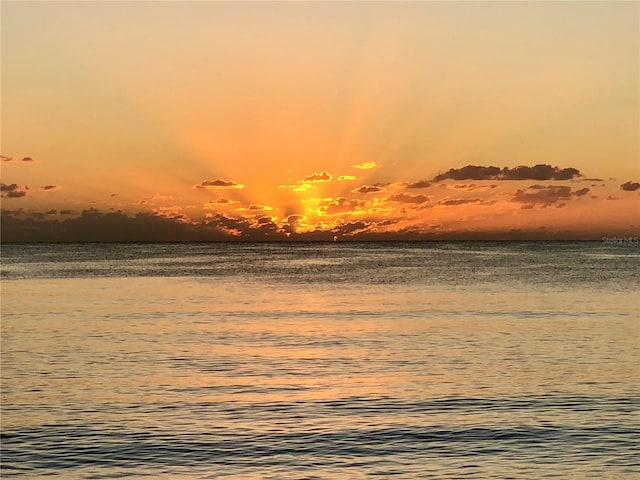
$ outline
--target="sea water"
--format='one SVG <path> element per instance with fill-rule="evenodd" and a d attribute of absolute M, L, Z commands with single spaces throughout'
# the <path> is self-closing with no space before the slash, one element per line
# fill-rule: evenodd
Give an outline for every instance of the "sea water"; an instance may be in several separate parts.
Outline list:
<path fill-rule="evenodd" d="M 8 244 L 2 246 L 1 413 L 1 478 L 307 479 L 414 478 L 576 479 L 640 477 L 639 247 L 596 242 L 472 243 L 335 243 L 325 244 Z"/>

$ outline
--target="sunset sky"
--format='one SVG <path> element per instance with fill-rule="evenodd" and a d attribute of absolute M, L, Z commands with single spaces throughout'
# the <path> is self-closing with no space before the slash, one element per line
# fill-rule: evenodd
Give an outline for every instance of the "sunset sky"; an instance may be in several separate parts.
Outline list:
<path fill-rule="evenodd" d="M 634 2 L 42 2 L 2 2 L 1 161 L 3 240 L 273 239 L 462 238 L 589 238 L 640 234 L 640 3 Z"/>

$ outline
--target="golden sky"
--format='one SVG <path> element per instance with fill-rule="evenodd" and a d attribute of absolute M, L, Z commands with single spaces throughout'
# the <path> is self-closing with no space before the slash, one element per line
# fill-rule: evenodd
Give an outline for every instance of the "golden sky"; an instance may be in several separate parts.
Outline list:
<path fill-rule="evenodd" d="M 633 234 L 640 231 L 640 130 L 639 3 L 627 2 L 33 2 L 1 2 L 2 50 L 2 179 L 3 239 L 24 238 L 24 231 L 56 231 L 107 228 L 106 218 L 123 220 L 123 239 L 138 221 L 162 220 L 162 226 L 198 232 L 199 238 L 276 238 L 319 231 L 331 236 L 361 238 L 391 231 L 397 238 L 475 232 L 542 232 L 552 237 Z M 159 229 L 158 240 L 177 238 Z"/>

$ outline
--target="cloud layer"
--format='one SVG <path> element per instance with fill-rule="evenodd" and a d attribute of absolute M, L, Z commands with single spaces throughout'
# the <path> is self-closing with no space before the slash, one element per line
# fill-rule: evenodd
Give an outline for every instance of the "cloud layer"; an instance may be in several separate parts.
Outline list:
<path fill-rule="evenodd" d="M 460 168 L 452 168 L 445 172 L 434 177 L 434 181 L 453 180 L 537 180 L 541 181 L 546 180 L 569 180 L 581 176 L 579 170 L 571 167 L 562 169 L 546 164 L 539 164 L 532 167 L 524 166 L 518 166 L 513 168 L 505 167 L 501 169 L 494 166 L 480 166 L 470 165 Z"/>
<path fill-rule="evenodd" d="M 522 208 L 531 208 L 535 206 L 539 206 L 546 207 L 557 203 L 562 200 L 569 200 L 573 197 L 580 197 L 585 195 L 591 190 L 588 188 L 584 188 L 574 191 L 568 186 L 552 186 L 533 185 L 525 189 L 518 189 L 512 197 L 512 201 L 524 204 Z"/>
<path fill-rule="evenodd" d="M 193 188 L 198 189 L 242 189 L 244 186 L 233 181 L 222 180 L 220 179 L 209 181 L 203 181 L 199 184 L 194 185 Z"/>

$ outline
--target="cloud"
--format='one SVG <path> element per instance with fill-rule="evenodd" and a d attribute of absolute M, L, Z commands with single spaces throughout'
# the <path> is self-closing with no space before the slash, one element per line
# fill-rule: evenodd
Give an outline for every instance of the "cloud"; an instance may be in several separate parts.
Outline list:
<path fill-rule="evenodd" d="M 636 182 L 628 181 L 620 185 L 620 189 L 624 191 L 635 191 L 639 189 L 640 189 L 640 183 Z"/>
<path fill-rule="evenodd" d="M 389 197 L 387 197 L 387 201 L 405 203 L 413 203 L 420 204 L 428 201 L 428 197 L 424 195 L 415 195 L 400 193 L 398 194 L 392 195 Z"/>
<path fill-rule="evenodd" d="M 512 201 L 524 204 L 521 208 L 532 208 L 537 205 L 544 208 L 563 200 L 568 200 L 574 197 L 579 197 L 587 194 L 591 190 L 588 188 L 583 188 L 572 192 L 572 188 L 568 186 L 555 186 L 532 185 L 526 189 L 520 189 L 515 192 L 512 198 Z"/>
<path fill-rule="evenodd" d="M 287 188 L 292 190 L 296 192 L 304 192 L 317 187 L 312 184 L 313 183 L 297 183 L 299 184 L 289 185 L 280 185 L 280 188 Z"/>
<path fill-rule="evenodd" d="M 579 170 L 571 167 L 562 169 L 544 164 L 538 164 L 533 167 L 521 166 L 516 167 L 510 170 L 506 166 L 503 170 L 503 176 L 505 180 L 569 180 L 575 177 L 581 176 Z"/>
<path fill-rule="evenodd" d="M 237 202 L 234 202 L 226 198 L 219 198 L 219 199 L 212 201 L 208 202 L 202 206 L 205 209 L 210 209 L 208 210 L 220 208 L 221 206 L 225 206 L 230 205 Z"/>
<path fill-rule="evenodd" d="M 480 166 L 470 165 L 460 168 L 452 168 L 445 172 L 434 177 L 434 181 L 440 181 L 448 179 L 460 181 L 458 180 L 568 180 L 581 176 L 579 170 L 571 167 L 562 169 L 545 164 L 539 164 L 532 167 L 524 166 L 518 166 L 513 168 L 505 167 L 503 169 L 493 166 Z"/>
<path fill-rule="evenodd" d="M 314 173 L 305 177 L 303 180 L 304 183 L 327 182 L 331 181 L 332 180 L 332 176 L 329 172 L 325 171 L 318 173 Z"/>
<path fill-rule="evenodd" d="M 332 233 L 337 236 L 352 236 L 358 233 L 361 233 L 368 230 L 372 224 L 365 222 L 359 221 L 357 222 L 351 222 L 344 224 L 338 226 L 332 229 Z"/>
<path fill-rule="evenodd" d="M 285 220 L 287 223 L 292 224 L 298 223 L 305 220 L 307 218 L 303 215 L 297 214 L 293 214 L 288 216 Z"/>
<path fill-rule="evenodd" d="M 356 177 L 351 175 L 341 175 L 336 179 L 339 181 L 351 181 L 355 180 Z"/>
<path fill-rule="evenodd" d="M 353 190 L 352 189 L 352 193 L 360 193 L 364 194 L 371 193 L 375 193 L 380 192 L 385 190 L 381 187 L 376 185 L 370 186 L 365 185 L 361 187 Z"/>
<path fill-rule="evenodd" d="M 468 184 L 462 184 L 455 183 L 448 185 L 444 184 L 447 188 L 452 190 L 477 191 L 486 191 L 497 188 L 498 185 L 494 184 L 486 185 L 479 185 L 474 183 Z"/>
<path fill-rule="evenodd" d="M 0 210 L 0 214 L 3 218 L 7 217 L 15 217 L 19 216 L 23 214 L 24 210 L 23 208 L 12 210 L 1 208 Z"/>
<path fill-rule="evenodd" d="M 449 206 L 455 206 L 467 204 L 477 204 L 482 203 L 482 200 L 477 198 L 473 198 L 475 199 L 448 199 L 442 200 L 438 202 L 438 205 Z"/>
<path fill-rule="evenodd" d="M 437 175 L 434 179 L 434 181 L 440 181 L 448 179 L 457 180 L 488 180 L 497 179 L 501 171 L 498 167 L 494 167 L 492 166 L 488 167 L 468 165 L 459 169 L 453 168 L 442 174 Z"/>
<path fill-rule="evenodd" d="M 318 209 L 321 213 L 332 215 L 342 213 L 350 213 L 362 211 L 370 206 L 370 202 L 356 199 L 348 200 L 342 196 L 338 198 L 329 200 L 324 202 Z"/>
<path fill-rule="evenodd" d="M 171 201 L 175 200 L 174 196 L 170 195 L 157 194 L 153 194 L 148 200 L 153 201 Z"/>
<path fill-rule="evenodd" d="M 431 186 L 431 182 L 422 180 L 423 181 L 419 181 L 407 184 L 406 187 L 408 189 L 418 189 L 427 188 Z"/>
<path fill-rule="evenodd" d="M 272 207 L 266 205 L 254 204 L 250 204 L 247 208 L 246 210 L 251 211 L 268 211 L 272 210 Z"/>
<path fill-rule="evenodd" d="M 154 208 L 153 211 L 156 215 L 174 219 L 175 220 L 184 221 L 188 221 L 188 217 L 182 213 L 183 207 L 176 205 L 171 206 L 163 206 Z"/>
<path fill-rule="evenodd" d="M 351 165 L 355 168 L 364 170 L 374 168 L 378 166 L 380 166 L 374 161 L 367 161 L 369 162 L 364 162 L 360 164 Z"/>
<path fill-rule="evenodd" d="M 3 162 L 8 162 L 12 161 L 17 160 L 15 157 L 11 157 L 2 155 L 0 155 L 0 160 Z M 24 157 L 20 160 L 23 162 L 35 162 L 35 160 L 31 157 L 30 157 L 26 156 L 28 157 Z"/>
<path fill-rule="evenodd" d="M 209 219 L 202 225 L 196 228 L 208 231 L 209 236 L 225 237 L 229 239 L 264 240 L 283 239 L 287 237 L 269 217 L 262 216 L 255 222 L 242 218 L 233 218 L 221 214 L 217 214 Z"/>
<path fill-rule="evenodd" d="M 193 186 L 194 189 L 241 189 L 245 186 L 232 181 L 220 180 L 222 179 L 217 179 L 212 181 L 204 181 L 199 184 Z"/>
<path fill-rule="evenodd" d="M 303 215 L 297 214 L 291 214 L 284 219 L 284 224 L 281 230 L 288 236 L 292 235 L 297 233 L 298 226 L 307 218 Z"/>
<path fill-rule="evenodd" d="M 1 196 L 5 198 L 20 198 L 26 196 L 28 187 L 21 187 L 16 184 L 7 184 L 1 183 L 0 188 Z"/>
<path fill-rule="evenodd" d="M 44 191 L 60 190 L 62 188 L 56 185 L 45 185 L 40 187 L 41 190 Z"/>
<path fill-rule="evenodd" d="M 19 188 L 20 187 L 16 184 L 7 184 L 1 183 L 0 186 L 0 191 L 3 192 L 8 192 L 13 191 Z"/>
<path fill-rule="evenodd" d="M 292 226 L 305 218 L 296 214 L 291 215 L 278 224 L 273 217 L 259 216 L 253 219 L 234 218 L 220 214 L 210 216 L 205 220 L 196 222 L 186 221 L 184 217 L 169 217 L 150 212 L 128 215 L 121 211 L 103 212 L 92 207 L 73 217 L 62 217 L 66 212 L 60 211 L 58 216 L 44 213 L 2 209 L 2 242 L 52 241 L 80 242 L 209 241 L 330 241 L 335 238 L 347 240 L 404 240 L 539 240 L 596 239 L 611 233 L 597 230 L 572 231 L 566 230 L 532 229 L 528 230 L 504 229 L 480 231 L 462 230 L 452 231 L 435 222 L 427 222 L 421 226 L 402 226 L 394 218 L 379 222 L 357 221 L 331 226 L 318 227 L 314 230 L 304 229 L 298 234 Z M 613 232 L 618 236 L 631 236 L 637 233 L 630 229 Z M 530 192 L 541 192 L 547 189 L 537 189 Z"/>

